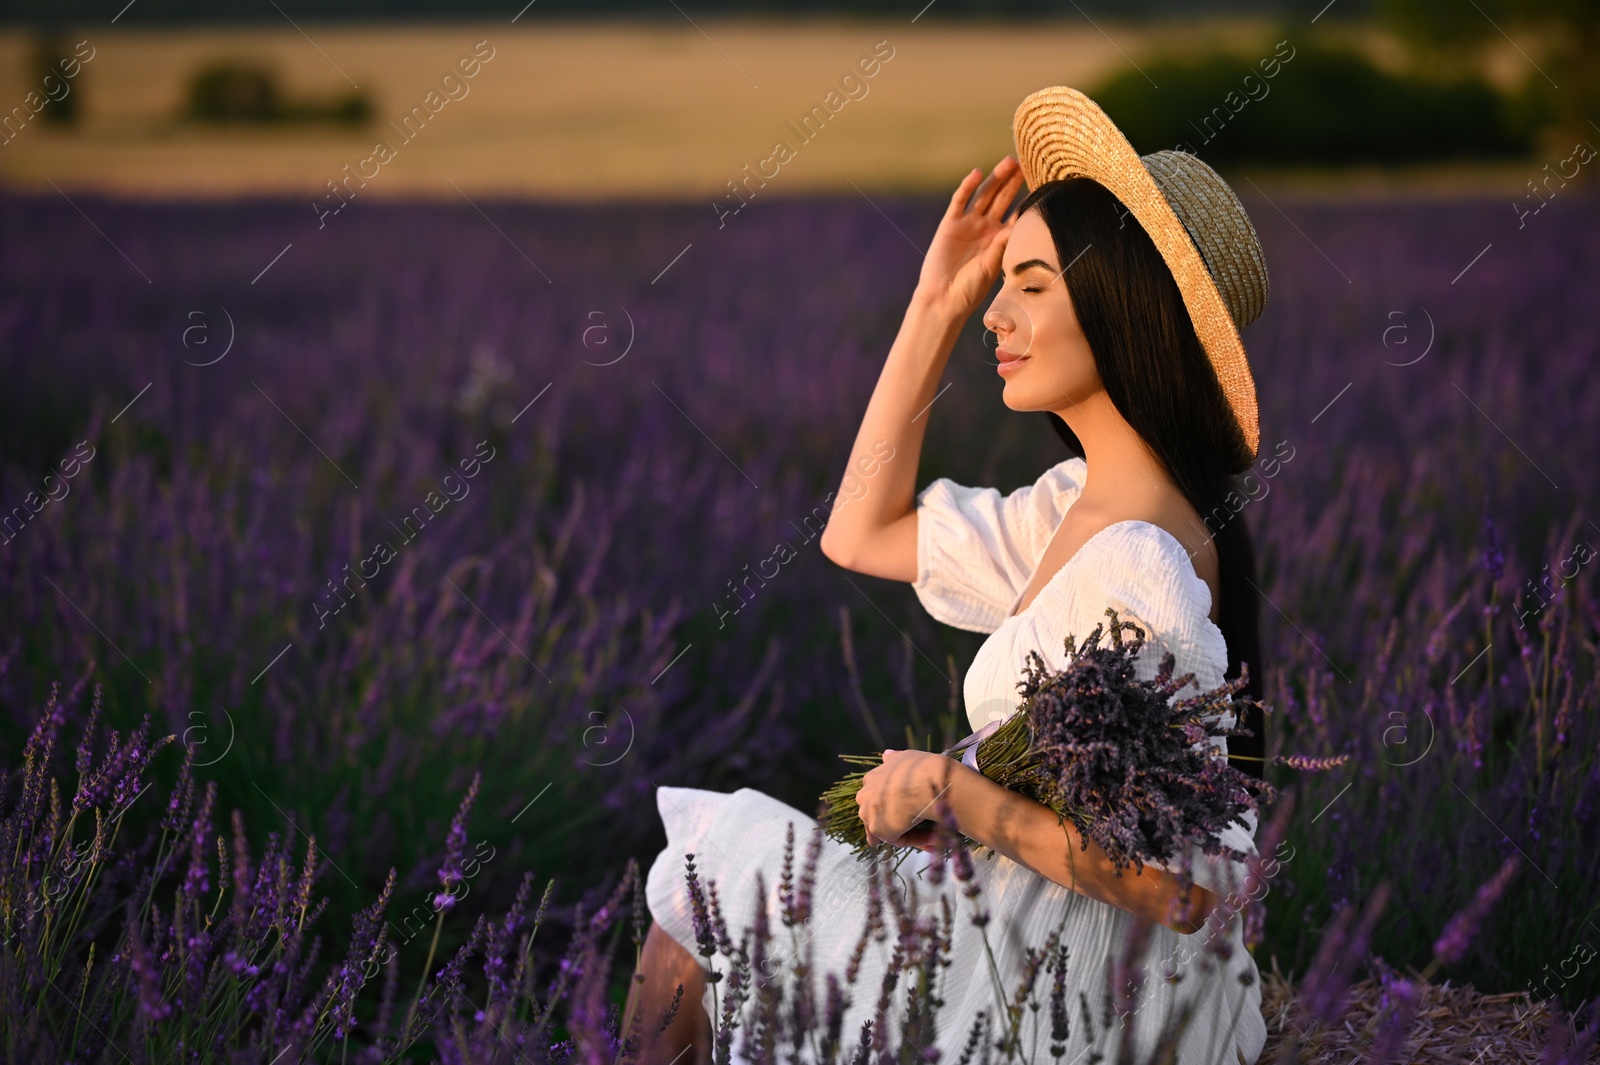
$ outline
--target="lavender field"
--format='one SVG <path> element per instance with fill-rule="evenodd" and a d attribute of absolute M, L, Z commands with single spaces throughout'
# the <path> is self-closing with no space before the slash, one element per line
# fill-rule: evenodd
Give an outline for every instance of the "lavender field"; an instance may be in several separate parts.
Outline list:
<path fill-rule="evenodd" d="M 766 201 L 724 221 L 700 205 L 358 204 L 316 229 L 302 202 L 149 203 L 0 196 L 0 504 L 0 746 L 9 775 L 0 789 L 0 1007 L 18 1017 L 8 1047 L 78 1047 L 75 1060 L 123 1060 L 105 1046 L 138 1026 L 263 1051 L 310 1021 L 293 1007 L 333 980 L 311 1015 L 337 1019 L 337 1035 L 304 1060 L 340 1060 L 339 1038 L 366 1047 L 426 966 L 463 999 L 427 1005 L 417 1053 L 456 1017 L 489 1047 L 511 977 L 565 980 L 560 942 L 589 935 L 595 912 L 662 844 L 654 786 L 758 787 L 805 810 L 839 773 L 838 753 L 948 743 L 967 730 L 955 698 L 979 637 L 929 619 L 908 586 L 841 571 L 816 546 L 848 449 L 944 201 L 875 199 Z M 1331 921 L 1389 886 L 1369 947 L 1388 967 L 1427 966 L 1441 928 L 1514 856 L 1516 874 L 1446 976 L 1486 991 L 1526 990 L 1575 1010 L 1600 992 L 1600 736 L 1600 608 L 1591 561 L 1600 542 L 1596 463 L 1600 201 L 1573 194 L 1535 218 L 1495 201 L 1313 202 L 1242 185 L 1272 270 L 1267 312 L 1245 334 L 1260 390 L 1263 454 L 1283 440 L 1293 456 L 1244 508 L 1261 562 L 1270 754 L 1351 755 L 1331 773 L 1268 772 L 1296 801 L 1256 956 L 1305 974 Z M 958 344 L 918 476 L 1016 488 L 1065 455 L 1043 418 L 1007 412 L 976 320 Z M 250 892 L 279 906 L 274 995 L 214 1015 L 198 1010 L 214 981 L 256 966 L 205 921 L 215 898 L 242 937 Z M 586 1024 L 620 1001 L 633 954 L 579 1005 Z M 552 876 L 533 953 L 514 963 L 516 936 Z M 793 551 L 774 576 L 755 576 L 783 544 Z"/>

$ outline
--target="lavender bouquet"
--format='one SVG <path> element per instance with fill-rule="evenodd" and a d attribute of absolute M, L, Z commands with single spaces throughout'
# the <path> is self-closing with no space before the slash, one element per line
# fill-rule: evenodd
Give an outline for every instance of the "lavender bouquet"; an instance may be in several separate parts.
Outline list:
<path fill-rule="evenodd" d="M 1260 704 L 1234 696 L 1248 684 L 1248 673 L 1201 694 L 1170 702 L 1170 697 L 1193 680 L 1193 673 L 1174 678 L 1175 656 L 1167 652 L 1153 681 L 1135 680 L 1135 662 L 1145 640 L 1145 631 L 1108 608 L 1111 643 L 1102 646 L 1103 624 L 1097 626 L 1079 647 L 1071 634 L 1064 641 L 1068 665 L 1060 671 L 1048 671 L 1037 652 L 1030 652 L 1017 713 L 968 737 L 943 754 L 958 758 L 993 781 L 1038 801 L 1072 822 L 1086 841 L 1093 840 L 1107 852 L 1119 872 L 1129 864 L 1142 871 L 1144 861 L 1168 861 L 1194 842 L 1205 852 L 1244 861 L 1246 854 L 1222 845 L 1215 834 L 1277 794 L 1269 784 L 1230 765 L 1215 746 L 1195 747 L 1209 737 L 1252 735 L 1249 729 L 1221 727 L 1222 713 Z M 853 846 L 860 858 L 879 848 L 868 844 L 856 801 L 865 770 L 851 774 L 823 793 L 823 823 L 829 836 Z M 1273 761 L 1306 769 L 1329 769 L 1344 759 L 1279 758 Z M 843 755 L 844 761 L 869 767 L 880 764 L 881 756 Z"/>

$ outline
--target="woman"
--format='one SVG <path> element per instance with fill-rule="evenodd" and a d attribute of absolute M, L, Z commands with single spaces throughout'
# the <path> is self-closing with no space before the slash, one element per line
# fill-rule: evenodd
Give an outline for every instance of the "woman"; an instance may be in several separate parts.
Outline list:
<path fill-rule="evenodd" d="M 999 276 L 1002 286 L 982 319 L 995 334 L 1005 405 L 1016 411 L 1047 411 L 1074 455 L 1010 495 L 938 479 L 914 497 L 916 460 L 880 463 L 865 494 L 832 515 L 820 543 L 828 558 L 858 572 L 908 581 L 936 620 L 989 634 L 964 678 L 965 709 L 974 731 L 1013 713 L 1028 651 L 1062 669 L 1066 635 L 1086 636 L 1111 607 L 1149 633 L 1138 676 L 1154 677 L 1163 650 L 1196 679 L 1180 696 L 1218 686 L 1248 660 L 1254 688 L 1260 677 L 1253 559 L 1245 525 L 1223 501 L 1258 449 L 1254 387 L 1236 330 L 1261 312 L 1267 281 L 1255 233 L 1232 191 L 1202 162 L 1172 151 L 1140 158 L 1094 103 L 1060 86 L 1030 95 L 1014 119 L 1019 159 L 1007 156 L 981 185 L 975 169 L 957 187 L 925 257 L 918 284 L 858 431 L 850 466 L 873 454 L 917 455 L 946 360 L 960 329 Z M 945 1060 L 959 1053 L 981 1011 L 998 1009 L 991 972 L 1009 989 L 1053 931 L 1068 949 L 1067 1002 L 1102 1005 L 1109 961 L 1129 948 L 1143 969 L 1137 1008 L 1120 1012 L 1112 1031 L 1086 1015 L 1072 1026 L 1061 1063 L 1112 1057 L 1125 1037 L 1142 1059 L 1164 1040 L 1175 1043 L 1177 1065 L 1255 1063 L 1266 1036 L 1255 963 L 1243 946 L 1237 903 L 1245 865 L 1192 850 L 1192 882 L 1175 861 L 1117 875 L 1108 855 L 1044 807 L 935 752 L 889 750 L 866 777 L 858 800 L 870 840 L 933 851 L 937 837 L 916 828 L 941 797 L 962 833 L 997 852 L 974 873 L 991 916 L 987 929 L 957 921 L 936 1023 Z M 646 893 L 654 918 L 627 1011 L 658 1022 L 681 982 L 684 1004 L 644 1061 L 709 1060 L 711 992 L 699 960 L 683 856 L 693 852 L 700 881 L 716 881 L 732 938 L 754 922 L 756 872 L 774 914 L 787 828 L 807 840 L 816 821 L 753 788 L 727 794 L 663 786 L 656 795 L 670 842 L 651 868 Z M 834 908 L 809 934 L 812 979 L 847 969 L 865 917 L 868 870 L 844 845 L 823 840 L 815 891 Z M 889 946 L 857 960 L 842 1031 L 852 1037 L 873 1014 Z M 1220 834 L 1227 846 L 1253 854 L 1254 816 Z M 1231 893 L 1226 927 L 1206 928 L 1207 916 Z M 914 903 L 924 917 L 940 912 L 924 881 Z M 1025 177 L 1033 192 L 1006 214 Z M 930 859 L 906 863 L 919 878 Z"/>

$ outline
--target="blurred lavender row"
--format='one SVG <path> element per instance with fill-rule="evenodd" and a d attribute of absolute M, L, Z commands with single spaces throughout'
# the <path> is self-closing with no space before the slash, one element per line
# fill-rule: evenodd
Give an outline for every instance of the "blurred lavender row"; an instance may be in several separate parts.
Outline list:
<path fill-rule="evenodd" d="M 108 725 L 179 735 L 150 772 L 170 786 L 184 758 L 253 835 L 314 836 L 331 865 L 319 882 L 339 934 L 380 895 L 391 866 L 403 909 L 429 897 L 460 796 L 482 774 L 470 834 L 481 860 L 467 910 L 509 910 L 525 871 L 560 875 L 593 903 L 615 884 L 627 855 L 647 860 L 661 843 L 653 786 L 759 787 L 806 810 L 837 772 L 834 755 L 870 743 L 947 744 L 964 731 L 951 695 L 981 636 L 938 627 L 905 585 L 842 572 L 814 543 L 859 419 L 943 203 L 888 199 L 757 203 L 720 231 L 711 211 L 681 205 L 367 204 L 318 232 L 299 203 L 149 204 L 0 197 L 0 361 L 0 504 L 39 508 L 4 531 L 0 740 L 13 767 L 55 681 L 72 686 L 92 666 Z M 1577 1005 L 1600 990 L 1594 968 L 1557 966 L 1594 929 L 1600 843 L 1595 594 L 1577 545 L 1599 543 L 1586 431 L 1600 416 L 1592 365 L 1596 203 L 1575 196 L 1521 229 L 1501 201 L 1313 202 L 1241 183 L 1273 271 L 1268 311 L 1245 335 L 1261 392 L 1263 455 L 1285 440 L 1295 453 L 1240 512 L 1258 539 L 1271 733 L 1268 750 L 1353 755 L 1344 770 L 1277 777 L 1305 788 L 1259 950 L 1303 970 L 1334 914 L 1391 880 L 1397 898 L 1369 939 L 1387 965 L 1424 965 L 1441 927 L 1516 853 L 1528 862 L 1451 971 L 1485 990 L 1527 989 Z M 1006 412 L 976 320 L 958 344 L 918 476 L 1014 488 L 1064 456 L 1043 418 Z M 62 467 L 84 440 L 94 452 L 67 480 Z M 429 935 L 396 935 L 420 963 Z M 445 948 L 465 940 L 465 919 L 445 930 Z M 461 460 L 493 451 L 468 482 Z M 148 795 L 127 817 L 159 817 Z M 795 553 L 772 575 L 778 544 Z"/>

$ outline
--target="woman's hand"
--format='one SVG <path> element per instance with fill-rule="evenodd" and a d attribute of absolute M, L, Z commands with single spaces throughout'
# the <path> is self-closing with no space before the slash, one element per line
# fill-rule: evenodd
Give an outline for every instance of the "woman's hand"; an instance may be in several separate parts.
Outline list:
<path fill-rule="evenodd" d="M 953 761 L 942 754 L 915 750 L 884 750 L 882 764 L 866 772 L 856 798 L 869 844 L 884 842 L 930 850 L 938 844 L 934 830 L 909 831 L 920 822 L 936 818 L 934 799 L 949 784 Z"/>
<path fill-rule="evenodd" d="M 975 168 L 958 186 L 939 225 L 922 264 L 916 297 L 943 313 L 964 320 L 977 308 L 999 273 L 1001 257 L 1016 217 L 1006 213 L 1023 181 L 1019 163 L 1010 154 L 1001 160 L 980 187 L 981 168 Z M 966 206 L 969 196 L 973 201 L 969 210 Z"/>

